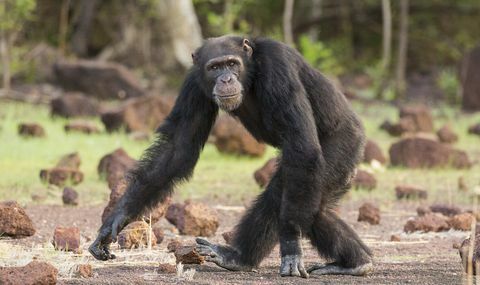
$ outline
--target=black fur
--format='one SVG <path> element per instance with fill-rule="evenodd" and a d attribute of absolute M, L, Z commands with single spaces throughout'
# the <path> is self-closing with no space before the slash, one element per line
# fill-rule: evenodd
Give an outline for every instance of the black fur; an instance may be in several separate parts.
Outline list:
<path fill-rule="evenodd" d="M 280 240 L 282 257 L 289 255 L 301 255 L 300 238 L 307 235 L 321 255 L 344 267 L 355 267 L 369 262 L 371 253 L 349 226 L 332 213 L 331 209 L 347 190 L 357 164 L 360 160 L 364 145 L 364 134 L 362 125 L 344 97 L 322 74 L 310 67 L 296 51 L 278 42 L 267 39 L 258 39 L 247 41 L 254 54 L 246 54 L 242 48 L 243 38 L 230 36 L 209 40 L 194 54 L 195 64 L 185 82 L 174 109 L 165 122 L 158 130 L 159 138 L 145 153 L 138 168 L 132 173 L 129 187 L 116 210 L 100 229 L 99 237 L 90 250 L 96 256 L 103 247 L 108 250 L 109 237 L 116 234 L 130 220 L 140 215 L 143 210 L 165 200 L 171 194 L 174 184 L 190 176 L 216 116 L 218 108 L 211 94 L 213 83 L 205 74 L 203 66 L 210 59 L 227 54 L 240 56 L 246 68 L 238 78 L 243 86 L 242 102 L 237 109 L 230 110 L 230 114 L 238 118 L 256 138 L 280 149 L 281 157 L 278 170 L 265 192 L 261 194 L 237 227 L 233 247 L 239 254 L 239 263 L 255 268 Z"/>

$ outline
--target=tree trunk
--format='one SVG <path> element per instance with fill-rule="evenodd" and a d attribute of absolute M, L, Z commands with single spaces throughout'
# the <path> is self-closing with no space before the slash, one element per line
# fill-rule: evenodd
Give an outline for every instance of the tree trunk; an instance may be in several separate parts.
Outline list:
<path fill-rule="evenodd" d="M 312 0 L 310 13 L 312 14 L 310 16 L 312 20 L 315 19 L 320 18 L 322 15 L 322 0 Z M 309 30 L 308 35 L 311 41 L 314 42 L 318 40 L 318 28 L 315 24 L 315 26 L 312 26 Z"/>
<path fill-rule="evenodd" d="M 10 67 L 9 46 L 9 41 L 8 36 L 4 30 L 0 30 L 0 54 L 2 65 L 3 82 L 2 86 L 5 92 L 10 90 L 11 75 L 10 72 Z"/>
<path fill-rule="evenodd" d="M 67 35 L 69 18 L 68 15 L 70 4 L 70 0 L 63 0 L 61 6 L 59 24 L 59 50 L 61 55 L 64 55 L 66 51 L 66 39 Z"/>
<path fill-rule="evenodd" d="M 403 99 L 405 93 L 406 85 L 405 79 L 406 71 L 407 50 L 408 46 L 408 28 L 409 0 L 400 0 L 400 27 L 398 37 L 398 52 L 396 72 L 395 86 L 396 100 Z"/>
<path fill-rule="evenodd" d="M 292 26 L 292 21 L 294 4 L 294 0 L 285 0 L 285 4 L 283 16 L 283 27 L 284 41 L 287 45 L 292 46 L 294 45 L 293 39 Z"/>
<path fill-rule="evenodd" d="M 88 49 L 88 38 L 91 32 L 92 23 L 95 17 L 96 13 L 96 8 L 98 7 L 99 1 L 97 0 L 84 0 L 79 2 L 80 10 L 77 18 L 75 21 L 75 25 L 76 27 L 73 33 L 71 43 L 72 49 L 74 53 L 80 56 L 84 56 L 87 55 Z M 63 0 L 68 2 L 71 0 Z"/>
<path fill-rule="evenodd" d="M 391 54 L 392 32 L 392 28 L 391 5 L 390 0 L 382 0 L 382 8 L 383 30 L 383 47 L 381 69 L 381 81 L 378 88 L 376 97 L 379 99 L 383 99 L 383 95 L 388 85 L 388 82 L 390 78 L 390 71 Z"/>

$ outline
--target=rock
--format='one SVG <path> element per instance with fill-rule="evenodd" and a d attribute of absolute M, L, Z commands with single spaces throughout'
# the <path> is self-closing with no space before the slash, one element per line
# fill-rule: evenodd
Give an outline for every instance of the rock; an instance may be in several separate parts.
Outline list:
<path fill-rule="evenodd" d="M 162 273 L 166 273 L 168 274 L 172 273 L 176 273 L 176 266 L 174 265 L 169 264 L 165 263 L 160 263 L 158 267 L 158 272 Z"/>
<path fill-rule="evenodd" d="M 455 206 L 451 206 L 443 204 L 434 204 L 436 205 L 431 205 L 429 208 L 431 212 L 443 214 L 445 216 L 452 217 L 454 216 L 462 213 L 462 210 L 459 208 Z"/>
<path fill-rule="evenodd" d="M 32 261 L 25 266 L 21 267 L 0 267 L 0 284 L 11 285 L 53 285 L 57 284 L 58 270 L 47 262 Z"/>
<path fill-rule="evenodd" d="M 174 252 L 178 249 L 183 246 L 181 241 L 176 239 L 174 240 L 172 240 L 168 243 L 167 248 L 168 252 Z"/>
<path fill-rule="evenodd" d="M 86 121 L 80 120 L 76 120 L 66 124 L 64 127 L 65 132 L 79 132 L 87 134 L 101 133 L 99 129 L 94 123 Z"/>
<path fill-rule="evenodd" d="M 57 83 L 65 90 L 82 92 L 102 100 L 117 99 L 122 99 L 142 96 L 146 93 L 141 86 L 136 76 L 123 66 L 119 64 L 98 61 L 84 60 L 74 61 L 70 62 L 65 61 L 59 62 L 54 65 L 54 73 L 57 79 Z"/>
<path fill-rule="evenodd" d="M 77 266 L 76 271 L 75 273 L 76 277 L 84 278 L 88 278 L 93 277 L 93 273 L 92 266 L 89 264 L 80 264 L 78 265 Z"/>
<path fill-rule="evenodd" d="M 102 157 L 98 165 L 97 170 L 98 173 L 101 178 L 105 178 L 107 180 L 110 190 L 117 185 L 120 180 L 124 178 L 126 173 L 131 170 L 136 166 L 137 161 L 129 156 L 122 148 L 119 148 L 114 151 Z"/>
<path fill-rule="evenodd" d="M 264 144 L 257 141 L 245 128 L 242 124 L 232 117 L 228 115 L 220 115 L 217 119 L 212 131 L 212 135 L 216 138 L 214 143 L 216 147 L 220 152 L 224 153 L 240 155 L 245 155 L 257 157 L 262 156 L 265 152 L 266 148 Z"/>
<path fill-rule="evenodd" d="M 432 213 L 432 212 L 429 207 L 423 206 L 419 206 L 421 207 L 418 207 L 416 211 L 417 211 L 417 215 L 419 216 L 423 216 L 427 214 Z"/>
<path fill-rule="evenodd" d="M 375 177 L 371 174 L 363 170 L 357 170 L 356 174 L 353 179 L 352 182 L 352 186 L 356 189 L 362 188 L 364 189 L 371 190 L 375 188 L 376 188 L 377 182 Z"/>
<path fill-rule="evenodd" d="M 470 231 L 472 222 L 474 219 L 474 215 L 470 213 L 463 213 L 455 215 L 448 220 L 448 223 L 450 227 L 456 230 L 465 231 Z"/>
<path fill-rule="evenodd" d="M 395 166 L 402 166 L 410 168 L 427 168 L 451 166 L 455 168 L 469 168 L 471 165 L 469 158 L 465 152 L 453 149 L 451 146 L 440 143 L 434 140 L 417 136 L 403 139 L 393 144 L 389 149 L 391 163 Z"/>
<path fill-rule="evenodd" d="M 56 250 L 71 251 L 77 253 L 81 253 L 80 242 L 80 231 L 78 227 L 67 227 L 57 226 L 54 231 L 53 239 L 52 243 Z"/>
<path fill-rule="evenodd" d="M 204 263 L 205 259 L 205 258 L 197 253 L 195 246 L 182 246 L 178 248 L 177 248 L 175 252 L 176 263 L 191 264 L 200 264 Z"/>
<path fill-rule="evenodd" d="M 235 232 L 233 231 L 228 231 L 230 232 L 226 232 L 222 233 L 222 237 L 223 237 L 226 243 L 230 245 L 232 243 L 234 236 Z"/>
<path fill-rule="evenodd" d="M 31 220 L 23 208 L 22 208 L 14 201 L 0 202 L 0 236 L 7 236 L 15 238 L 21 238 L 34 235 L 35 233 L 35 229 Z"/>
<path fill-rule="evenodd" d="M 467 111 L 480 111 L 480 68 L 479 70 L 480 62 L 480 47 L 476 47 L 463 58 L 460 77 L 463 92 L 462 97 L 462 108 Z"/>
<path fill-rule="evenodd" d="M 446 231 L 450 229 L 450 227 L 447 222 L 447 217 L 439 214 L 430 213 L 432 214 L 427 214 L 423 216 L 414 218 L 415 219 L 408 220 L 404 227 L 405 232 L 409 233 L 417 231 L 428 232 L 435 232 Z"/>
<path fill-rule="evenodd" d="M 154 235 L 155 235 L 156 239 L 156 244 L 161 244 L 164 239 L 164 233 L 162 229 L 158 226 L 154 226 L 152 230 Z"/>
<path fill-rule="evenodd" d="M 65 205 L 78 205 L 78 194 L 74 189 L 69 187 L 66 187 L 63 189 L 62 200 Z"/>
<path fill-rule="evenodd" d="M 416 132 L 433 132 L 433 121 L 431 113 L 429 109 L 425 106 L 419 105 L 414 106 L 404 106 L 400 108 L 400 119 L 409 118 L 414 122 Z"/>
<path fill-rule="evenodd" d="M 56 165 L 57 168 L 69 168 L 77 170 L 79 170 L 81 163 L 81 159 L 77 151 L 73 153 L 67 154 L 61 157 L 61 158 L 57 164 Z"/>
<path fill-rule="evenodd" d="M 395 190 L 397 199 L 427 199 L 428 195 L 428 192 L 424 189 L 409 185 L 399 185 L 395 187 Z"/>
<path fill-rule="evenodd" d="M 416 127 L 414 121 L 410 118 L 407 117 L 399 120 L 398 123 L 392 123 L 388 120 L 382 123 L 380 127 L 380 129 L 382 129 L 388 132 L 391 136 L 396 136 L 394 137 L 400 136 L 406 133 L 412 133 L 416 131 Z"/>
<path fill-rule="evenodd" d="M 99 106 L 98 101 L 93 98 L 86 97 L 86 96 L 80 93 L 67 93 L 60 97 L 54 99 L 50 101 L 51 113 L 52 116 L 58 116 L 68 118 L 76 117 L 97 116 L 99 113 Z"/>
<path fill-rule="evenodd" d="M 40 177 L 43 182 L 61 187 L 62 187 L 69 183 L 69 184 L 76 185 L 82 182 L 84 177 L 82 172 L 80 171 L 69 168 L 52 168 L 50 169 L 42 169 L 40 172 Z"/>
<path fill-rule="evenodd" d="M 451 128 L 450 125 L 447 124 L 445 125 L 436 132 L 437 136 L 440 142 L 447 143 L 454 143 L 458 141 L 458 137 Z"/>
<path fill-rule="evenodd" d="M 214 235 L 219 225 L 218 217 L 216 211 L 201 203 L 195 203 L 187 200 L 184 205 L 174 204 L 167 209 L 166 219 L 177 227 L 181 234 L 185 235 L 200 236 L 206 236 L 206 237 Z"/>
<path fill-rule="evenodd" d="M 46 135 L 44 128 L 40 125 L 35 123 L 20 123 L 18 126 L 18 133 L 20 136 L 27 137 L 45 137 Z"/>
<path fill-rule="evenodd" d="M 375 225 L 379 224 L 380 220 L 380 212 L 379 208 L 374 205 L 370 203 L 365 203 L 359 208 L 359 212 L 358 221 L 360 222 L 365 221 L 363 222 L 367 222 L 370 224 Z"/>
<path fill-rule="evenodd" d="M 273 158 L 269 160 L 261 167 L 254 172 L 254 176 L 255 180 L 260 187 L 265 187 L 269 182 L 271 178 L 277 170 L 278 158 Z"/>
<path fill-rule="evenodd" d="M 390 241 L 394 242 L 398 242 L 402 240 L 401 239 L 400 236 L 396 235 L 391 235 Z"/>
<path fill-rule="evenodd" d="M 473 125 L 469 127 L 468 132 L 469 134 L 480 135 L 480 123 Z"/>
<path fill-rule="evenodd" d="M 148 247 L 149 241 L 149 235 L 150 237 L 150 241 L 151 247 L 158 243 L 154 234 L 150 229 L 149 225 L 143 221 L 135 221 L 126 226 L 120 233 L 118 236 L 118 242 L 119 246 L 123 249 L 128 249 L 144 247 Z"/>
<path fill-rule="evenodd" d="M 373 141 L 371 140 L 367 140 L 364 151 L 364 154 L 363 161 L 367 163 L 371 163 L 374 159 L 382 164 L 385 164 L 387 160 L 386 159 L 386 158 L 382 152 L 381 148 Z"/>
<path fill-rule="evenodd" d="M 156 129 L 164 120 L 168 115 L 173 107 L 174 101 L 172 97 L 162 96 L 154 96 L 150 95 L 142 97 L 128 100 L 119 106 L 102 112 L 101 119 L 107 131 L 111 132 L 119 130 L 123 128 L 128 132 L 148 132 Z"/>

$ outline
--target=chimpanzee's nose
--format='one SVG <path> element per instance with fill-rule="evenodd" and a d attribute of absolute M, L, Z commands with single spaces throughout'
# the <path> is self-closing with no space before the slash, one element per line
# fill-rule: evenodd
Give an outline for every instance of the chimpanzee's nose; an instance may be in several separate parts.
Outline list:
<path fill-rule="evenodd" d="M 222 82 L 223 83 L 228 83 L 232 80 L 232 76 L 230 75 L 225 75 L 220 78 L 220 79 Z"/>

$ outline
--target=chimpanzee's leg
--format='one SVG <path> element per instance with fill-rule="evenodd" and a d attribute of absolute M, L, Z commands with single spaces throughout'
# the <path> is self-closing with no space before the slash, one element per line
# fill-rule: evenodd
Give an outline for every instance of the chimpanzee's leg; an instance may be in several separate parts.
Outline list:
<path fill-rule="evenodd" d="M 206 256 L 207 261 L 215 262 L 218 266 L 231 270 L 240 271 L 249 271 L 257 267 L 260 263 L 271 251 L 278 241 L 278 224 L 282 195 L 282 183 L 280 175 L 280 171 L 277 171 L 264 192 L 260 195 L 236 227 L 232 246 L 226 246 L 213 244 L 203 239 L 197 238 L 197 250 L 201 255 Z"/>
<path fill-rule="evenodd" d="M 314 222 L 312 230 L 307 234 L 311 241 L 312 245 L 316 247 L 321 256 L 333 262 L 321 265 L 315 265 L 308 269 L 310 274 L 320 275 L 333 274 L 356 275 L 365 275 L 373 270 L 371 255 L 370 251 L 353 230 L 331 210 L 322 210 L 318 215 Z"/>

